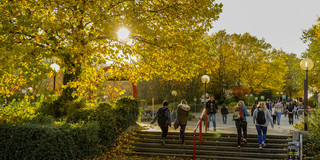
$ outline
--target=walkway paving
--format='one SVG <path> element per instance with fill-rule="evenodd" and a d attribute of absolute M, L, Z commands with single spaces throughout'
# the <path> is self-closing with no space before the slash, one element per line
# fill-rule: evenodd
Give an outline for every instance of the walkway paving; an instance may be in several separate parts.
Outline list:
<path fill-rule="evenodd" d="M 280 123 L 280 125 L 275 124 L 273 130 L 270 125 L 269 123 L 267 134 L 272 135 L 292 135 L 292 132 L 297 129 L 294 128 L 293 125 L 289 125 L 288 120 L 288 116 L 286 116 L 282 115 Z M 223 124 L 221 114 L 218 113 L 216 116 L 216 122 L 217 128 L 216 132 L 219 133 L 236 133 L 236 130 L 235 123 L 232 119 L 232 114 L 228 114 L 227 120 L 227 124 Z M 200 113 L 191 113 L 197 117 L 193 120 L 188 122 L 186 129 L 187 132 L 193 132 L 199 119 L 200 115 Z M 254 123 L 253 125 L 252 117 L 247 117 L 248 127 L 248 134 L 257 134 L 256 129 Z M 139 124 L 142 126 L 146 126 L 149 130 L 155 131 L 159 131 L 161 130 L 159 126 L 156 123 L 150 126 L 150 122 L 143 122 Z M 173 124 L 172 122 L 172 127 L 169 128 L 169 132 L 179 132 L 179 129 L 175 130 L 174 131 Z M 210 129 L 207 133 L 214 133 L 212 129 L 213 125 L 211 121 L 210 123 Z M 294 123 L 298 123 L 302 120 L 302 116 L 298 119 L 294 119 Z M 204 125 L 203 127 L 203 132 L 204 130 Z"/>

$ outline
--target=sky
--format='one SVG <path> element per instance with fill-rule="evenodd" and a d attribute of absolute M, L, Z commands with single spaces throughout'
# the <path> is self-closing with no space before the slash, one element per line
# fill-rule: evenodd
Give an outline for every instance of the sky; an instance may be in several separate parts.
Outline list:
<path fill-rule="evenodd" d="M 215 1 L 223 4 L 222 12 L 219 19 L 213 23 L 214 28 L 209 31 L 212 33 L 225 29 L 228 34 L 234 34 L 232 33 L 242 34 L 247 32 L 260 39 L 264 38 L 266 42 L 271 44 L 273 48 L 283 50 L 287 53 L 295 53 L 300 57 L 302 53 L 306 51 L 308 45 L 301 40 L 303 30 L 311 28 L 311 26 L 317 24 L 317 19 L 320 15 L 320 0 L 248 0 L 217 0 Z"/>

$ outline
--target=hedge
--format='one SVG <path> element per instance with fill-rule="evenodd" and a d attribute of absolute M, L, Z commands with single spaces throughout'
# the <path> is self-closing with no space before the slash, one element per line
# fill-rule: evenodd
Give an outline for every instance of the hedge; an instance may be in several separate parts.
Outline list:
<path fill-rule="evenodd" d="M 34 120 L 28 120 L 27 123 L 20 123 L 16 124 L 6 123 L 0 123 L 0 148 L 1 152 L 0 159 L 84 159 L 93 157 L 99 154 L 112 144 L 119 134 L 130 126 L 136 123 L 139 114 L 139 110 L 137 102 L 135 99 L 128 97 L 122 97 L 115 102 L 114 104 L 102 103 L 95 107 L 87 107 L 81 103 L 73 103 L 77 106 L 72 106 L 72 104 L 67 104 L 70 108 L 66 110 L 67 115 L 62 118 L 66 121 L 47 124 L 42 124 Z M 39 114 L 32 118 L 38 117 L 40 119 L 51 117 L 43 114 Z M 38 123 L 32 125 L 33 121 Z"/>
<path fill-rule="evenodd" d="M 22 125 L 4 124 L 0 124 L 0 151 L 1 149 L 0 159 L 26 159 L 30 160 L 37 159 L 46 159 L 50 160 L 57 159 L 79 159 L 85 157 L 90 157 L 99 153 L 99 143 L 100 141 L 98 137 L 99 126 L 95 121 L 90 123 L 71 125 L 72 124 L 54 125 L 48 125 L 34 124 Z"/>

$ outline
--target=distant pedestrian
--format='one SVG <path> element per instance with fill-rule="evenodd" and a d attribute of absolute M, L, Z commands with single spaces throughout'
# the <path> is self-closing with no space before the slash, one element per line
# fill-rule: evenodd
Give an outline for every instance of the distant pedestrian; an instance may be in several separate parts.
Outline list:
<path fill-rule="evenodd" d="M 256 104 L 253 104 L 251 110 L 251 118 L 253 115 L 254 111 L 256 108 Z"/>
<path fill-rule="evenodd" d="M 208 118 L 207 126 L 207 130 L 209 130 L 210 119 L 211 121 L 212 119 L 213 124 L 213 128 L 215 132 L 216 130 L 216 114 L 218 109 L 217 104 L 213 95 L 210 95 L 210 100 L 206 103 L 206 107 Z"/>
<path fill-rule="evenodd" d="M 271 104 L 270 99 L 267 99 L 267 102 L 265 103 L 266 107 L 269 111 L 271 114 L 271 108 L 272 108 Z"/>
<path fill-rule="evenodd" d="M 242 147 L 241 146 L 241 139 L 242 135 L 241 134 L 241 129 L 243 132 L 243 137 L 242 142 L 247 143 L 247 139 L 246 141 L 247 135 L 247 125 L 246 116 L 250 116 L 251 115 L 247 112 L 247 108 L 245 106 L 244 101 L 240 101 L 239 100 L 238 105 L 235 109 L 233 116 L 234 121 L 235 119 L 235 123 L 237 130 L 237 140 L 238 148 Z"/>
<path fill-rule="evenodd" d="M 294 117 L 295 119 L 299 119 L 298 114 L 298 106 L 296 105 L 294 105 Z"/>
<path fill-rule="evenodd" d="M 275 110 L 277 119 L 277 124 L 280 125 L 280 122 L 282 114 L 283 106 L 279 100 L 277 104 L 276 102 L 275 108 L 274 106 Z"/>
<path fill-rule="evenodd" d="M 162 131 L 162 137 L 161 141 L 164 146 L 165 144 L 165 140 L 167 136 L 168 130 L 168 126 L 172 127 L 171 126 L 171 122 L 170 111 L 168 107 L 168 102 L 164 101 L 163 104 L 164 105 L 160 108 L 158 110 L 154 118 L 151 123 L 152 124 L 157 120 L 160 127 Z"/>
<path fill-rule="evenodd" d="M 271 113 L 273 124 L 276 124 L 276 120 L 277 116 L 276 112 L 275 107 L 272 107 L 271 109 Z"/>
<path fill-rule="evenodd" d="M 268 109 L 266 108 L 265 103 L 259 103 L 257 108 L 254 113 L 253 118 L 253 122 L 256 126 L 256 128 L 258 135 L 259 149 L 262 149 L 262 146 L 266 146 L 265 142 L 267 134 L 267 128 L 270 121 L 270 125 L 271 123 L 272 128 L 274 128 L 273 124 L 271 120 L 271 115 Z M 261 133 L 261 131 L 263 133 L 263 137 Z"/>
<path fill-rule="evenodd" d="M 227 114 L 229 113 L 227 108 L 224 102 L 222 105 L 221 111 L 222 119 L 224 124 L 227 124 Z"/>
<path fill-rule="evenodd" d="M 284 100 L 283 105 L 285 118 L 287 115 L 286 104 Z"/>
<path fill-rule="evenodd" d="M 294 107 L 293 107 L 291 102 L 290 102 L 287 107 L 286 109 L 288 114 L 289 122 L 289 124 L 293 125 L 293 121 Z"/>
<path fill-rule="evenodd" d="M 190 108 L 188 105 L 186 100 L 184 98 L 178 106 L 177 115 L 179 116 L 177 117 L 179 122 L 180 128 L 180 138 L 182 141 L 182 145 L 185 145 L 184 139 L 185 137 L 185 131 L 188 119 L 188 115 Z"/>

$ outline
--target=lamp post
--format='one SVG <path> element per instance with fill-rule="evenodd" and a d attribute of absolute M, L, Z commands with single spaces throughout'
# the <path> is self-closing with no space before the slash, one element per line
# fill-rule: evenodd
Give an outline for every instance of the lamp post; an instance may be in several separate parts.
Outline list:
<path fill-rule="evenodd" d="M 260 97 L 263 102 L 265 98 L 264 96 L 263 96 Z"/>
<path fill-rule="evenodd" d="M 258 97 L 255 97 L 255 104 L 259 103 L 258 102 Z"/>
<path fill-rule="evenodd" d="M 203 75 L 201 78 L 202 83 L 204 83 L 205 84 L 205 88 L 204 97 L 205 98 L 204 103 L 204 107 L 205 109 L 206 99 L 206 85 L 210 80 L 210 77 L 207 75 Z"/>
<path fill-rule="evenodd" d="M 173 104 L 172 107 L 173 105 L 173 109 L 174 111 L 175 98 L 177 95 L 177 91 L 173 90 L 171 93 L 173 97 Z"/>
<path fill-rule="evenodd" d="M 306 123 L 308 107 L 308 71 L 312 69 L 314 64 L 312 60 L 308 58 L 305 58 L 307 59 L 303 59 L 300 63 L 300 67 L 303 68 L 301 69 L 306 71 L 306 79 L 304 81 L 304 115 L 305 119 L 304 128 L 306 132 L 307 130 L 307 123 Z"/>
<path fill-rule="evenodd" d="M 54 63 L 49 66 L 54 70 L 55 70 L 54 77 L 53 91 L 54 89 L 55 91 L 56 74 L 59 70 L 60 68 L 60 66 L 58 64 Z"/>
<path fill-rule="evenodd" d="M 276 92 L 277 99 L 278 101 L 279 96 L 279 92 Z"/>

